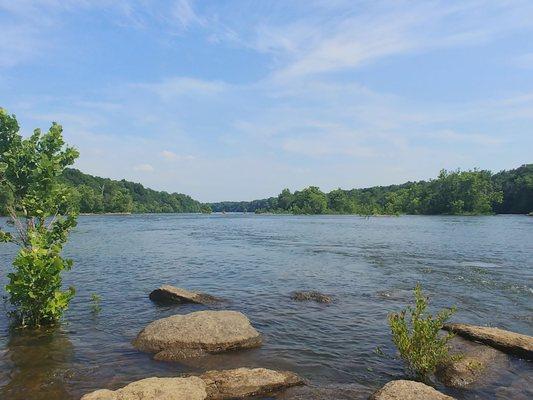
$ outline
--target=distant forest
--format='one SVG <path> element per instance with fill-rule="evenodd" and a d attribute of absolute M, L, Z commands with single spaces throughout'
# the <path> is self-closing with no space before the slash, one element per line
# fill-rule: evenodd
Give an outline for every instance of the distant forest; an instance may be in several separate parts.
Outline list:
<path fill-rule="evenodd" d="M 398 214 L 454 214 L 458 215 L 506 213 L 517 214 L 525 214 L 533 212 L 533 164 L 528 164 L 515 169 L 494 174 L 484 170 L 441 172 L 437 178 L 427 181 L 412 182 L 396 185 L 346 190 L 338 189 L 325 193 L 313 186 L 295 192 L 285 189 L 276 197 L 246 202 L 224 202 L 204 204 L 184 194 L 157 191 L 147 188 L 140 184 L 124 180 L 120 181 L 97 177 L 83 173 L 76 169 L 67 169 L 62 176 L 62 181 L 73 189 L 75 203 L 81 213 L 181 213 L 238 212 L 307 214 L 359 214 L 363 215 Z M 6 215 L 5 208 L 10 200 L 8 191 L 0 191 L 0 213 Z"/>
<path fill-rule="evenodd" d="M 442 171 L 437 178 L 428 181 L 408 182 L 400 185 L 378 186 L 369 188 L 345 190 L 339 189 L 326 193 L 313 186 L 292 193 L 289 189 L 285 189 L 276 197 L 246 202 L 222 202 L 209 204 L 214 212 L 290 213 L 295 214 L 359 214 L 363 215 L 396 214 L 418 214 L 433 215 L 437 214 L 470 215 L 502 213 L 517 214 L 527 214 L 533 212 L 533 164 L 526 164 L 518 168 L 494 174 L 487 170 L 453 171 Z"/>
<path fill-rule="evenodd" d="M 183 194 L 162 192 L 146 188 L 142 185 L 124 180 L 120 181 L 97 177 L 83 173 L 76 169 L 66 169 L 61 177 L 64 183 L 72 188 L 74 194 L 73 198 L 81 213 L 185 213 L 210 212 L 209 207 Z M 9 201 L 9 196 L 5 192 L 0 194 L 0 210 L 5 214 L 5 206 Z"/>

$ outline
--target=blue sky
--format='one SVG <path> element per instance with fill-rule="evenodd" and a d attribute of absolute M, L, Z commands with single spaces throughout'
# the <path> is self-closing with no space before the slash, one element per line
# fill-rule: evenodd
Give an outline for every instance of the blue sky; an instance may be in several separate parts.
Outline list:
<path fill-rule="evenodd" d="M 441 168 L 509 169 L 533 160 L 533 2 L 529 0 L 363 1 L 352 0 L 256 1 L 42 0 L 0 0 L 0 106 L 16 114 L 25 133 L 56 120 L 64 126 L 66 139 L 81 150 L 77 167 L 91 174 L 140 182 L 155 189 L 187 193 L 202 201 L 255 199 L 277 194 L 284 188 L 298 189 L 315 184 L 326 190 L 381 185 L 434 177 Z"/>

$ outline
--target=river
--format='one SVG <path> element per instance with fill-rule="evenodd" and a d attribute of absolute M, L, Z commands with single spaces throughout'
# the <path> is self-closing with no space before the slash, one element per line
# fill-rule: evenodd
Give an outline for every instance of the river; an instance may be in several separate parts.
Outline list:
<path fill-rule="evenodd" d="M 533 218 L 524 216 L 496 216 L 472 217 L 438 216 L 365 217 L 351 216 L 291 216 L 238 214 L 214 215 L 160 214 L 120 216 L 81 216 L 64 253 L 75 261 L 73 270 L 65 274 L 65 285 L 75 285 L 77 293 L 60 327 L 36 333 L 10 329 L 5 313 L 0 314 L 0 399 L 78 399 L 82 394 L 97 388 L 116 388 L 147 376 L 174 376 L 180 373 L 240 366 L 262 366 L 295 371 L 317 385 L 360 386 L 372 390 L 392 379 L 405 377 L 401 361 L 390 358 L 395 354 L 387 324 L 387 314 L 402 308 L 410 301 L 412 287 L 419 281 L 430 298 L 432 310 L 457 305 L 456 321 L 495 326 L 531 335 L 533 330 Z M 159 362 L 133 348 L 130 342 L 146 324 L 157 318 L 204 309 L 201 305 L 159 306 L 149 302 L 148 293 L 164 283 L 205 292 L 228 300 L 219 307 L 243 311 L 264 336 L 264 345 L 258 349 L 211 357 L 182 364 Z M 531 364 L 511 357 L 509 368 L 496 383 L 465 391 L 442 390 L 460 399 L 503 398 L 529 398 L 533 384 Z M 335 301 L 330 305 L 291 301 L 290 293 L 296 290 L 315 290 L 334 295 Z M 5 285 L 7 271 L 17 248 L 4 244 L 0 247 L 1 285 Z M 92 313 L 90 297 L 94 292 L 102 297 L 100 313 Z M 503 387 L 514 387 L 510 396 Z M 380 347 L 385 357 L 375 350 Z"/>

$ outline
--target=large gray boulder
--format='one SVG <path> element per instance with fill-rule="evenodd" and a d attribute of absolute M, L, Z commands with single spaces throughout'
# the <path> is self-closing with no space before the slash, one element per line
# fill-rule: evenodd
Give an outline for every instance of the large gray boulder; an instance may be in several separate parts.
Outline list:
<path fill-rule="evenodd" d="M 206 385 L 204 381 L 197 377 L 179 378 L 162 378 L 152 377 L 131 383 L 124 387 L 114 391 L 105 389 L 92 392 L 83 396 L 80 400 L 204 400 L 207 398 Z"/>
<path fill-rule="evenodd" d="M 429 386 L 422 383 L 408 380 L 396 380 L 388 383 L 370 397 L 370 400 L 453 400 L 453 398 L 442 393 Z"/>
<path fill-rule="evenodd" d="M 255 330 L 246 316 L 239 312 L 233 311 L 201 311 L 183 315 L 176 315 L 154 321 L 145 327 L 138 335 L 132 344 L 138 349 L 145 352 L 155 353 L 154 359 L 170 361 L 235 350 L 252 348 L 260 346 L 262 342 L 261 335 Z"/>
<path fill-rule="evenodd" d="M 451 324 L 446 324 L 443 329 L 450 331 L 465 338 L 483 343 L 508 353 L 520 356 L 529 360 L 533 360 L 533 337 L 504 330 L 498 328 L 478 326 L 459 323 L 453 323 Z"/>
<path fill-rule="evenodd" d="M 190 291 L 172 286 L 168 285 L 162 285 L 161 287 L 151 292 L 149 298 L 153 301 L 163 303 L 185 303 L 208 304 L 219 302 L 221 300 L 211 295 L 198 292 Z"/>
<path fill-rule="evenodd" d="M 214 400 L 242 398 L 254 396 L 264 395 L 290 387 L 304 384 L 303 380 L 297 375 L 291 372 L 283 371 L 277 371 L 261 368 L 249 369 L 251 368 L 238 368 L 238 369 L 218 371 L 209 371 L 199 376 L 206 384 L 208 398 Z"/>
<path fill-rule="evenodd" d="M 114 391 L 108 390 L 100 390 L 84 395 L 80 400 L 215 400 L 236 399 L 267 394 L 293 386 L 303 384 L 303 380 L 293 372 L 277 371 L 261 368 L 239 368 L 232 370 L 210 371 L 198 376 L 170 378 L 149 378 L 134 382 L 120 389 Z"/>

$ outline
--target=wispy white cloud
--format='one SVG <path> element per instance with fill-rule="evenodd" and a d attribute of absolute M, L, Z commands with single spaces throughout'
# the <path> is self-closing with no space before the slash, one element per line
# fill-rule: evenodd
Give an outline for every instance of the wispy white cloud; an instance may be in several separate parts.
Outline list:
<path fill-rule="evenodd" d="M 191 161 L 196 159 L 197 158 L 193 155 L 189 154 L 184 155 L 180 155 L 168 150 L 164 150 L 161 152 L 161 156 L 165 159 L 169 161 Z"/>
<path fill-rule="evenodd" d="M 373 61 L 394 55 L 413 53 L 446 47 L 468 46 L 483 43 L 494 37 L 521 29 L 533 27 L 533 21 L 523 16 L 533 12 L 533 4 L 525 2 L 507 2 L 497 3 L 477 0 L 458 3 L 437 1 L 413 3 L 398 2 L 393 4 L 378 2 L 371 4 L 366 11 L 355 13 L 356 8 L 353 3 L 335 16 L 318 22 L 315 17 L 306 21 L 301 20 L 287 26 L 262 26 L 257 30 L 258 36 L 255 47 L 259 50 L 277 50 L 286 60 L 286 64 L 275 72 L 275 77 L 287 79 L 313 74 L 339 71 L 361 67 Z"/>
<path fill-rule="evenodd" d="M 133 87 L 145 90 L 154 93 L 162 99 L 167 100 L 177 97 L 191 95 L 189 96 L 210 95 L 217 94 L 225 90 L 229 85 L 223 82 L 217 81 L 210 81 L 186 77 L 172 77 L 159 82 L 151 83 L 142 83 L 132 84 Z"/>
<path fill-rule="evenodd" d="M 494 137 L 489 135 L 474 133 L 462 133 L 452 130 L 441 130 L 434 132 L 430 132 L 423 136 L 429 138 L 433 138 L 442 141 L 452 143 L 470 143 L 478 145 L 487 146 L 494 146 L 502 144 L 504 141 L 503 139 Z"/>
<path fill-rule="evenodd" d="M 162 157 L 168 160 L 173 160 L 177 158 L 178 156 L 174 152 L 166 150 L 163 150 L 161 153 Z"/>
<path fill-rule="evenodd" d="M 511 65 L 518 68 L 527 69 L 533 69 L 533 53 L 528 53 L 517 56 L 510 61 L 510 65 Z"/>
<path fill-rule="evenodd" d="M 134 172 L 135 171 L 144 172 L 151 172 L 155 171 L 154 167 L 150 164 L 143 163 L 145 164 L 140 164 L 133 167 Z"/>
<path fill-rule="evenodd" d="M 205 19 L 198 15 L 194 9 L 193 2 L 188 0 L 177 0 L 171 7 L 171 17 L 176 19 L 183 29 L 186 29 L 192 26 L 196 25 L 205 26 L 206 22 Z"/>

